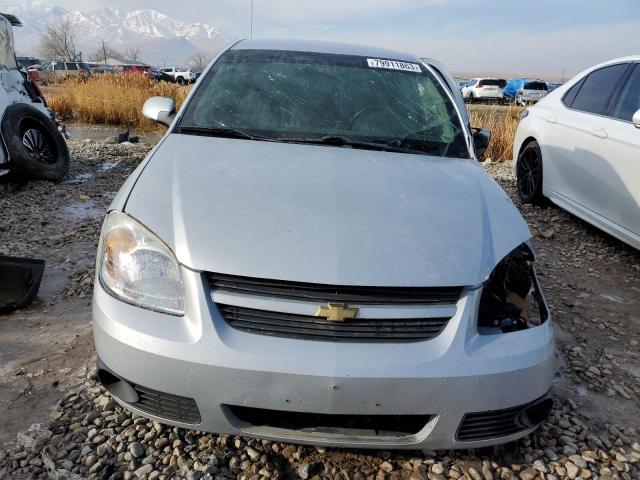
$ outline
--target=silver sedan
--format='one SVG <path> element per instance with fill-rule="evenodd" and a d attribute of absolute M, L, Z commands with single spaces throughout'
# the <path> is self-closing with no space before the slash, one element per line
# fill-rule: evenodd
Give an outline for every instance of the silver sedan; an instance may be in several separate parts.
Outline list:
<path fill-rule="evenodd" d="M 548 395 L 554 371 L 554 346 L 551 316 L 536 276 L 530 232 L 517 208 L 478 163 L 488 143 L 489 132 L 472 129 L 456 84 L 440 63 L 397 52 L 343 44 L 271 41 L 241 41 L 220 54 L 204 72 L 179 113 L 170 99 L 152 98 L 145 104 L 144 115 L 169 126 L 167 134 L 122 187 L 105 219 L 98 252 L 93 312 L 99 379 L 119 402 L 140 415 L 180 427 L 318 445 L 397 448 L 466 448 L 506 442 L 524 436 L 539 425 L 552 407 Z"/>

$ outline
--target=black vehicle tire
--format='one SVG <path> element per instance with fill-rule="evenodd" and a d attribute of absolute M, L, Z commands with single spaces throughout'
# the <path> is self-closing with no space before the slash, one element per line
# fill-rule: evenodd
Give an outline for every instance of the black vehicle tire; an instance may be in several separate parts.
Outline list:
<path fill-rule="evenodd" d="M 518 196 L 525 204 L 544 205 L 546 202 L 543 193 L 543 164 L 541 152 L 539 145 L 536 141 L 531 141 L 520 151 L 516 165 L 516 180 Z"/>
<path fill-rule="evenodd" d="M 179 85 L 184 85 L 184 83 L 185 83 L 183 78 L 182 77 L 178 77 L 176 81 Z"/>
<path fill-rule="evenodd" d="M 13 104 L 6 109 L 0 125 L 1 132 L 9 155 L 9 162 L 8 166 L 14 179 L 35 178 L 54 181 L 60 181 L 69 170 L 69 152 L 65 141 L 52 120 L 43 112 L 28 104 Z"/>
<path fill-rule="evenodd" d="M 475 99 L 473 92 L 470 92 L 469 97 L 469 103 L 474 103 Z"/>

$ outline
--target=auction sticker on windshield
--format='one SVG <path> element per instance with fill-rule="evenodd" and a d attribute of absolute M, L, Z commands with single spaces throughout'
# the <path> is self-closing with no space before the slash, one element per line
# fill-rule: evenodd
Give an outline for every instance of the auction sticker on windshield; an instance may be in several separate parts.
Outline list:
<path fill-rule="evenodd" d="M 399 61 L 380 59 L 374 59 L 368 58 L 367 61 L 369 67 L 374 68 L 379 68 L 397 70 L 407 71 L 414 72 L 421 72 L 420 66 L 418 64 Z"/>

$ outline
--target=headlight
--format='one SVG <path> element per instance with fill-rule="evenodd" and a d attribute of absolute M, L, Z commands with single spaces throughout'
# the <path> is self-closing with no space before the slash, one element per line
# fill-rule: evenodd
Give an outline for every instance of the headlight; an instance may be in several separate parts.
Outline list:
<path fill-rule="evenodd" d="M 478 333 L 507 332 L 522 330 L 539 325 L 548 319 L 550 313 L 543 296 L 533 265 L 533 253 L 526 244 L 522 244 L 511 252 L 495 267 L 488 280 L 484 283 L 478 315 Z"/>
<path fill-rule="evenodd" d="M 174 315 L 184 315 L 184 296 L 180 268 L 173 252 L 154 234 L 141 224 L 126 214 L 114 211 L 108 214 L 103 225 L 98 249 L 97 266 L 98 277 L 103 287 L 113 296 L 129 303 L 145 308 Z"/>

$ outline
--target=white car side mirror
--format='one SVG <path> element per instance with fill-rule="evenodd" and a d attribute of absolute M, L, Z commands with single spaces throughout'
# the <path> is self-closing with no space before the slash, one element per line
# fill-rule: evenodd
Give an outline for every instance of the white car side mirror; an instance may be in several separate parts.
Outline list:
<path fill-rule="evenodd" d="M 634 114 L 632 118 L 632 122 L 636 128 L 640 128 L 640 110 L 637 110 Z"/>
<path fill-rule="evenodd" d="M 172 98 L 155 96 L 146 100 L 143 106 L 142 112 L 145 117 L 150 119 L 155 122 L 168 126 L 170 126 L 175 116 L 176 110 L 175 102 Z"/>

